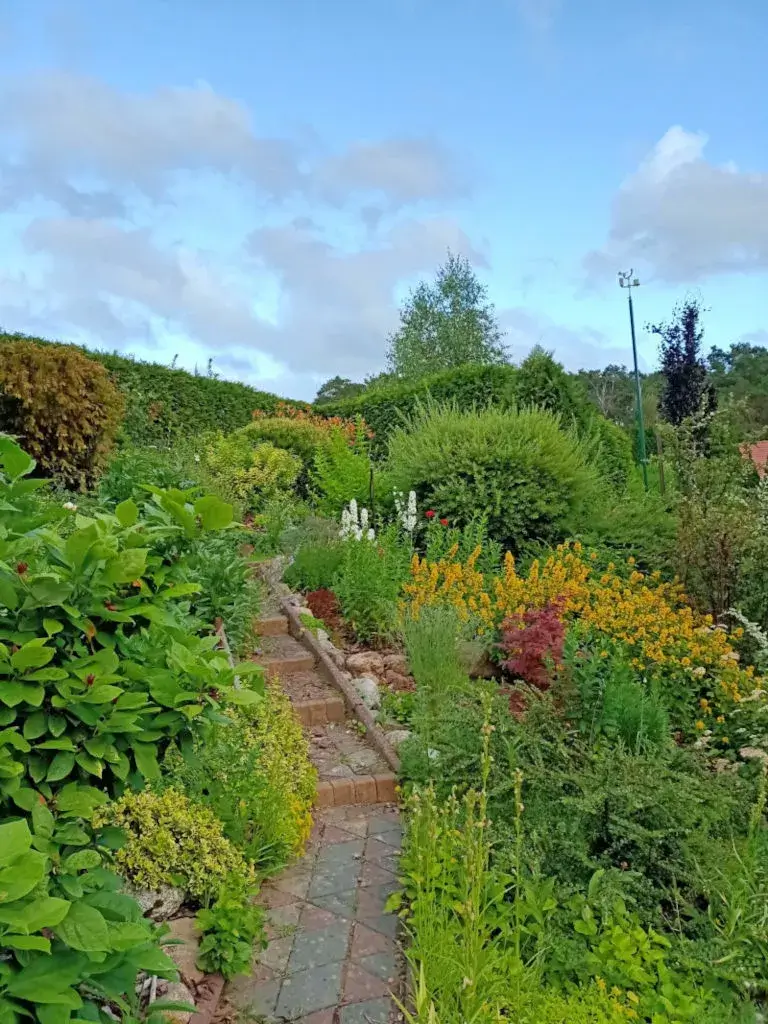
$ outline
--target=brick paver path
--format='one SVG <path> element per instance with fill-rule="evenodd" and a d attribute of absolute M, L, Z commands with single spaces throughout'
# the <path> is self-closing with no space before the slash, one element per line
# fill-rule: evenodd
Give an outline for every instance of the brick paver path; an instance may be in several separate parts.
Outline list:
<path fill-rule="evenodd" d="M 396 868 L 401 841 L 401 827 L 397 809 L 391 805 L 335 807 L 318 813 L 307 853 L 298 863 L 265 886 L 260 900 L 267 909 L 269 946 L 262 951 L 251 975 L 233 980 L 227 988 L 229 1006 L 249 1017 L 317 1024 L 386 1024 L 399 1014 L 390 994 L 398 989 L 399 958 L 397 943 L 397 917 L 384 909 L 389 895 L 397 889 Z"/>

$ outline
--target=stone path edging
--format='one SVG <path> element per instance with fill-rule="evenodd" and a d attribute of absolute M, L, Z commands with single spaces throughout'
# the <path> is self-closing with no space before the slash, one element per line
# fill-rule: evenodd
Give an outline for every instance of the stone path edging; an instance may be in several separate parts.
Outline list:
<path fill-rule="evenodd" d="M 289 629 L 292 636 L 312 653 L 333 686 L 341 692 L 349 709 L 366 728 L 368 739 L 381 755 L 395 774 L 399 774 L 400 762 L 397 754 L 378 725 L 370 710 L 362 700 L 355 689 L 342 674 L 325 650 L 321 647 L 312 633 L 301 622 L 299 609 L 293 596 L 281 598 L 281 607 L 289 622 Z"/>

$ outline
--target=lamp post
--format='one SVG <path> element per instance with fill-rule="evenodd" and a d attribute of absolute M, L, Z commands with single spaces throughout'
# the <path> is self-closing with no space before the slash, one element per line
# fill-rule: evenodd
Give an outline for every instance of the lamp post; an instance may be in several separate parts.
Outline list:
<path fill-rule="evenodd" d="M 619 287 L 627 289 L 633 356 L 636 399 L 636 414 L 638 434 L 638 446 L 645 490 L 648 491 L 648 480 L 644 420 L 642 404 L 641 384 L 638 366 L 637 352 L 632 295 L 632 289 L 640 285 L 639 279 L 633 276 L 633 272 L 631 268 L 628 272 L 618 272 Z"/>

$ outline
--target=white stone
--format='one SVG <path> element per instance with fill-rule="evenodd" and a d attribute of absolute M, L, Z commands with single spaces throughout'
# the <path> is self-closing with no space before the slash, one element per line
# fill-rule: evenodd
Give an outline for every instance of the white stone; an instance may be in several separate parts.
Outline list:
<path fill-rule="evenodd" d="M 158 890 L 149 890 L 125 884 L 125 892 L 137 901 L 144 915 L 151 917 L 155 921 L 165 921 L 177 914 L 184 902 L 186 895 L 185 890 L 170 886 L 163 886 Z"/>
<path fill-rule="evenodd" d="M 200 935 L 195 919 L 191 917 L 182 917 L 169 921 L 170 932 L 169 938 L 177 941 L 165 948 L 165 952 L 171 957 L 178 967 L 181 979 L 186 984 L 194 988 L 203 980 L 205 973 L 197 967 L 197 959 L 199 951 Z"/>
<path fill-rule="evenodd" d="M 410 738 L 411 734 L 410 730 L 404 729 L 397 730 L 393 730 L 387 733 L 386 734 L 386 738 L 392 746 L 396 749 L 403 743 Z"/>
<path fill-rule="evenodd" d="M 187 986 L 180 982 L 169 982 L 161 997 L 163 1001 L 178 1003 L 184 1003 L 194 1006 L 195 1002 L 193 995 Z M 185 1012 L 180 1010 L 171 1011 L 164 1011 L 165 1018 L 174 1024 L 189 1024 L 192 1015 L 192 1011 Z"/>
<path fill-rule="evenodd" d="M 354 680 L 353 684 L 357 692 L 362 700 L 369 709 L 377 709 L 380 705 L 380 696 L 378 682 L 370 676 L 363 676 Z"/>
<path fill-rule="evenodd" d="M 350 768 L 354 774 L 370 774 L 374 768 L 378 766 L 379 760 L 379 756 L 375 751 L 368 749 L 363 749 L 353 753 L 348 756 L 347 761 Z"/>

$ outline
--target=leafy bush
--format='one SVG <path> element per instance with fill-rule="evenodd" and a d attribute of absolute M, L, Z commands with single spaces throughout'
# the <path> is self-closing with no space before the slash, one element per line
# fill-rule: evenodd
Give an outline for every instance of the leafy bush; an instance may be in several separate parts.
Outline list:
<path fill-rule="evenodd" d="M 373 433 L 372 448 L 377 455 L 384 455 L 390 435 L 403 424 L 404 419 L 415 414 L 422 403 L 429 398 L 437 402 L 454 402 L 461 411 L 492 404 L 507 408 L 515 403 L 515 384 L 518 372 L 514 367 L 506 366 L 466 366 L 427 376 L 417 381 L 391 381 L 383 385 L 372 386 L 356 397 L 323 404 L 321 412 L 348 418 L 362 416 Z"/>
<path fill-rule="evenodd" d="M 301 546 L 296 552 L 290 565 L 284 575 L 286 583 L 295 589 L 312 591 L 332 587 L 343 562 L 345 554 L 345 546 L 337 537 L 334 543 L 308 543 Z"/>
<path fill-rule="evenodd" d="M 209 972 L 222 974 L 227 980 L 239 974 L 247 974 L 252 966 L 254 946 L 259 939 L 262 946 L 266 946 L 264 926 L 264 910 L 253 902 L 251 891 L 235 879 L 231 879 L 226 882 L 211 906 L 200 910 L 197 916 L 197 923 L 203 935 L 199 950 L 198 963 L 201 968 Z"/>
<path fill-rule="evenodd" d="M 17 340 L 0 344 L 0 430 L 20 438 L 25 448 L 46 474 L 54 476 L 66 486 L 82 491 L 94 485 L 108 458 L 122 418 L 123 404 L 120 394 L 104 368 L 77 349 L 66 345 L 38 345 L 28 341 Z"/>
<path fill-rule="evenodd" d="M 302 468 L 301 460 L 290 452 L 276 447 L 270 442 L 256 441 L 248 431 L 242 430 L 229 435 L 218 434 L 204 446 L 204 464 L 224 493 L 230 493 L 252 511 L 259 508 L 268 500 L 290 491 L 293 487 Z"/>
<path fill-rule="evenodd" d="M 562 616 L 562 606 L 554 602 L 539 608 L 529 609 L 522 613 L 511 616 L 504 620 L 501 629 L 501 640 L 498 645 L 504 669 L 516 677 L 542 690 L 549 689 L 553 673 L 562 667 L 562 662 L 565 639 L 565 628 Z"/>
<path fill-rule="evenodd" d="M 310 809 L 315 796 L 316 774 L 309 760 L 306 741 L 287 697 L 276 687 L 268 687 L 263 701 L 251 708 L 233 712 L 196 744 L 192 756 L 183 758 L 174 750 L 165 764 L 169 776 L 164 784 L 179 788 L 194 802 L 205 804 L 222 823 L 225 836 L 264 872 L 275 871 L 300 852 L 311 828 Z"/>
<path fill-rule="evenodd" d="M 191 631 L 182 611 L 189 593 L 162 552 L 178 552 L 210 526 L 226 526 L 232 509 L 205 498 L 193 509 L 180 495 L 157 491 L 142 516 L 131 500 L 95 518 L 77 518 L 66 538 L 57 531 L 58 519 L 50 503 L 37 503 L 34 494 L 45 482 L 28 478 L 35 464 L 14 442 L 0 437 L 0 511 L 2 562 L 0 573 L 0 941 L 5 952 L 0 975 L 0 1016 L 27 1015 L 46 1024 L 72 1016 L 96 1020 L 105 1004 L 130 1022 L 136 1017 L 135 982 L 139 971 L 173 978 L 174 964 L 158 949 L 156 929 L 142 919 L 137 904 L 120 892 L 121 880 L 109 870 L 109 853 L 122 839 L 109 827 L 93 832 L 92 817 L 111 797 L 158 775 L 158 759 L 173 740 L 185 746 L 225 700 L 249 699 L 252 694 L 233 691 L 234 675 L 226 659 Z"/>
<path fill-rule="evenodd" d="M 193 482 L 189 468 L 180 453 L 175 450 L 163 450 L 156 448 L 127 445 L 117 449 L 112 455 L 98 486 L 98 500 L 111 507 L 129 499 L 142 502 L 147 496 L 146 485 L 162 489 L 188 487 Z"/>
<path fill-rule="evenodd" d="M 540 410 L 506 410 L 491 408 L 461 412 L 456 407 L 431 405 L 420 410 L 407 426 L 394 431 L 389 443 L 389 467 L 394 487 L 404 492 L 415 490 L 421 504 L 459 528 L 482 516 L 492 539 L 518 550 L 529 542 L 559 539 L 576 525 L 585 502 L 594 491 L 594 479 L 581 445 L 574 435 L 562 429 L 555 415 Z"/>
<path fill-rule="evenodd" d="M 160 794 L 147 790 L 137 793 L 127 793 L 119 800 L 101 808 L 94 819 L 97 827 L 111 826 L 121 828 L 126 838 L 125 844 L 115 852 L 115 862 L 126 878 L 136 886 L 156 891 L 164 885 L 179 885 L 200 901 L 216 896 L 227 879 L 252 884 L 255 879 L 252 868 L 237 849 L 223 834 L 221 824 L 213 812 L 203 805 L 194 803 L 184 795 L 171 788 Z"/>
<path fill-rule="evenodd" d="M 360 435 L 353 446 L 341 430 L 336 429 L 331 433 L 327 443 L 317 449 L 314 458 L 314 468 L 311 474 L 312 485 L 318 495 L 317 506 L 321 514 L 338 519 L 343 508 L 353 499 L 364 505 L 369 503 L 372 484 L 373 467 Z"/>
<path fill-rule="evenodd" d="M 590 457 L 602 478 L 612 485 L 615 490 L 623 492 L 628 483 L 634 468 L 632 441 L 624 429 L 601 416 L 593 415 L 588 418 L 582 434 L 591 450 Z"/>
<path fill-rule="evenodd" d="M 403 580 L 407 577 L 410 552 L 396 528 L 390 528 L 377 539 L 348 539 L 343 542 L 341 563 L 333 583 L 333 590 L 338 599 L 345 619 L 360 641 L 380 642 L 392 637 L 396 631 L 398 619 L 398 598 Z"/>
<path fill-rule="evenodd" d="M 564 423 L 569 425 L 573 422 L 582 423 L 586 420 L 587 406 L 586 395 L 582 393 L 581 385 L 577 378 L 568 374 L 560 364 L 556 362 L 552 353 L 547 352 L 539 346 L 535 346 L 519 366 L 515 380 L 514 394 L 517 405 L 521 407 L 534 407 L 546 410 L 561 416 Z"/>
<path fill-rule="evenodd" d="M 196 585 L 200 591 L 193 597 L 193 611 L 197 618 L 209 628 L 219 619 L 223 620 L 230 645 L 236 653 L 246 653 L 245 646 L 252 639 L 253 622 L 258 616 L 262 601 L 262 585 L 253 573 L 250 561 L 240 553 L 248 534 L 241 530 L 229 530 L 204 537 L 192 546 L 185 559 L 183 573 L 185 580 Z"/>

